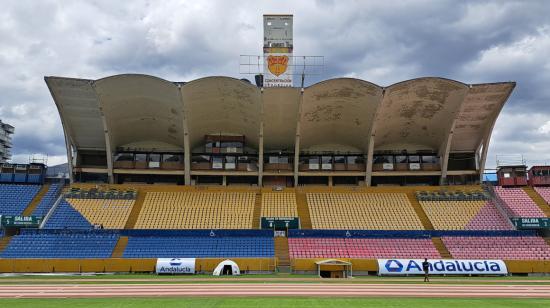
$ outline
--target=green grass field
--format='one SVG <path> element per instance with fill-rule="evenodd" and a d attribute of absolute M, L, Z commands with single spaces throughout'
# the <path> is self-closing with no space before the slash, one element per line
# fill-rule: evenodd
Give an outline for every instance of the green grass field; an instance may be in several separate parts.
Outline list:
<path fill-rule="evenodd" d="M 536 299 L 446 299 L 433 298 L 427 299 L 405 298 L 303 298 L 273 297 L 271 298 L 110 298 L 88 299 L 0 299 L 0 307 L 33 307 L 50 308 L 69 307 L 73 308 L 84 307 L 114 307 L 119 308 L 130 307 L 134 308 L 145 307 L 214 307 L 218 308 L 229 307 L 241 308 L 252 307 L 272 308 L 293 307 L 344 307 L 348 308 L 361 307 L 402 307 L 406 308 L 425 307 L 443 307 L 447 308 L 462 307 L 474 308 L 479 307 L 550 307 L 550 300 Z"/>

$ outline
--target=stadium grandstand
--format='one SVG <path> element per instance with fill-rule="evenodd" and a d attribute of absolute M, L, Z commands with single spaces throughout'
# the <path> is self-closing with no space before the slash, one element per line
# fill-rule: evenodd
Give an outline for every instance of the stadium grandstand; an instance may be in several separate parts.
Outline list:
<path fill-rule="evenodd" d="M 230 77 L 207 77 L 187 82 L 173 82 L 149 75 L 123 74 L 95 80 L 60 77 L 44 77 L 59 112 L 65 137 L 70 183 L 46 181 L 45 166 L 4 164 L 0 168 L 0 272 L 155 272 L 157 260 L 187 258 L 195 260 L 193 273 L 211 273 L 225 258 L 235 261 L 243 273 L 286 271 L 298 273 L 315 272 L 324 277 L 347 276 L 347 265 L 353 265 L 354 274 L 381 274 L 380 259 L 433 259 L 503 261 L 509 274 L 550 273 L 549 167 L 505 166 L 498 171 L 498 186 L 481 182 L 493 127 L 500 111 L 515 87 L 515 82 L 472 84 L 436 77 L 412 79 L 383 87 L 361 79 L 335 78 L 304 87 L 266 87 Z"/>

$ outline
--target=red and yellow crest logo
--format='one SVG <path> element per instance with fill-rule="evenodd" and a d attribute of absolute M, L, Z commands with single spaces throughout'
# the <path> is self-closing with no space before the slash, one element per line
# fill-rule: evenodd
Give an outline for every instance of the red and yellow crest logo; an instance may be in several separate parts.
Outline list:
<path fill-rule="evenodd" d="M 273 56 L 271 55 L 267 57 L 268 67 L 269 71 L 273 74 L 277 76 L 278 76 L 285 72 L 287 69 L 289 59 L 288 56 Z"/>

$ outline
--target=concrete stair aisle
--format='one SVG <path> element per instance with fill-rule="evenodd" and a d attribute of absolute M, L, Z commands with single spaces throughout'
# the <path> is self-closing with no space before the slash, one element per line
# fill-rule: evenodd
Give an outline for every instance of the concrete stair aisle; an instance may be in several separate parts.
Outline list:
<path fill-rule="evenodd" d="M 442 258 L 447 259 L 452 259 L 452 255 L 451 254 L 446 247 L 440 237 L 434 237 L 433 236 L 432 241 L 434 245 L 438 251 Z"/>
<path fill-rule="evenodd" d="M 406 193 L 407 196 L 415 212 L 419 218 L 425 230 L 434 230 L 433 224 L 431 222 L 416 197 L 415 192 L 411 191 Z"/>
<path fill-rule="evenodd" d="M 257 192 L 255 196 L 255 201 L 253 213 L 252 224 L 252 229 L 260 229 L 261 225 L 260 224 L 261 217 L 262 197 L 261 192 Z"/>
<path fill-rule="evenodd" d="M 127 221 L 126 222 L 124 229 L 133 229 L 136 223 L 142 208 L 145 199 L 146 193 L 146 192 L 142 190 L 138 190 L 137 195 L 137 197 L 135 201 Z"/>
<path fill-rule="evenodd" d="M 49 190 L 50 184 L 44 184 L 39 191 L 35 196 L 31 202 L 27 207 L 22 213 L 22 216 L 30 216 L 34 211 L 41 201 L 43 197 L 47 192 Z"/>
<path fill-rule="evenodd" d="M 8 245 L 11 240 L 12 236 L 3 236 L 5 237 L 0 237 L 0 255 Z"/>
<path fill-rule="evenodd" d="M 300 221 L 301 226 L 301 229 L 312 229 L 312 225 L 309 208 L 307 202 L 306 193 L 296 191 L 296 196 L 297 210 Z"/>
<path fill-rule="evenodd" d="M 118 241 L 114 249 L 113 250 L 111 257 L 114 258 L 122 258 L 123 256 L 123 254 L 128 243 L 128 237 L 126 236 L 120 236 Z"/>
<path fill-rule="evenodd" d="M 537 205 L 544 213 L 547 217 L 550 217 L 550 206 L 531 186 L 527 186 L 523 187 L 523 189 L 527 194 Z"/>
<path fill-rule="evenodd" d="M 278 261 L 277 264 L 277 270 L 280 272 L 290 272 L 290 262 L 288 242 L 288 238 L 286 237 L 276 237 L 274 238 L 275 250 L 275 255 Z"/>

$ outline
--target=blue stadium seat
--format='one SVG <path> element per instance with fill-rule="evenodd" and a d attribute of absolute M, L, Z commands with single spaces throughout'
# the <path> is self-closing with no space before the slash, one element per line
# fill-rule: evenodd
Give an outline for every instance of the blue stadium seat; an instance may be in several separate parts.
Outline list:
<path fill-rule="evenodd" d="M 79 232 L 81 233 L 57 231 L 50 233 L 45 232 L 43 233 L 38 232 L 26 233 L 14 236 L 9 243 L 0 256 L 3 258 L 109 258 L 120 236 L 115 233 Z"/>
<path fill-rule="evenodd" d="M 128 258 L 157 258 L 161 257 L 218 258 L 245 257 L 244 258 L 254 257 L 258 258 L 267 257 L 274 257 L 274 243 L 273 238 L 269 237 L 188 237 L 166 236 L 140 237 L 130 236 L 123 257 Z"/>
<path fill-rule="evenodd" d="M 60 184 L 54 183 L 56 184 L 51 184 L 48 190 L 44 196 L 42 198 L 40 202 L 33 212 L 32 215 L 37 216 L 45 216 L 51 208 L 55 202 L 57 198 L 59 192 L 61 188 Z"/>
<path fill-rule="evenodd" d="M 0 215 L 21 215 L 25 209 L 33 199 L 40 189 L 40 185 L 28 185 L 6 184 L 0 184 Z"/>
<path fill-rule="evenodd" d="M 92 224 L 79 212 L 75 209 L 66 201 L 62 200 L 59 204 L 50 218 L 49 218 L 44 226 L 45 229 L 92 229 Z"/>

